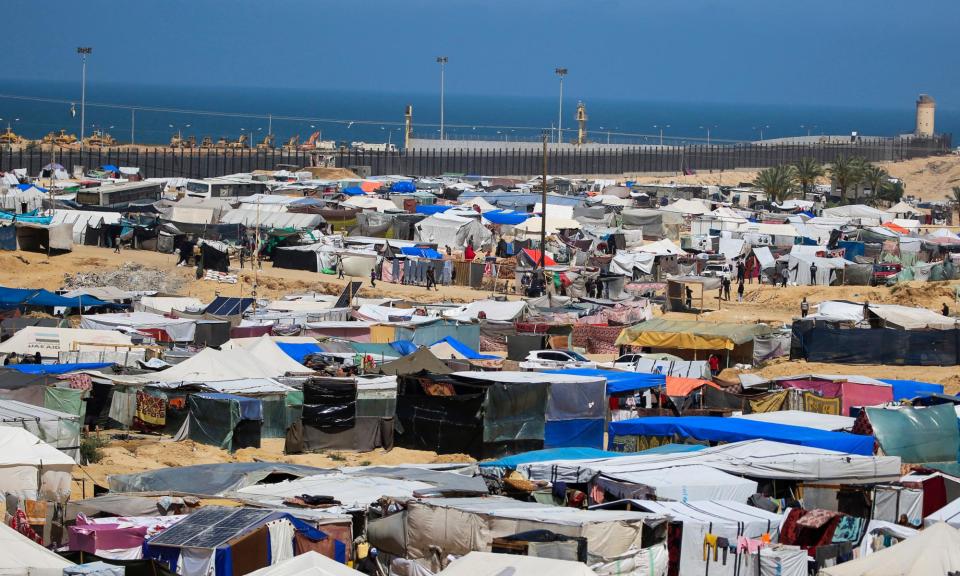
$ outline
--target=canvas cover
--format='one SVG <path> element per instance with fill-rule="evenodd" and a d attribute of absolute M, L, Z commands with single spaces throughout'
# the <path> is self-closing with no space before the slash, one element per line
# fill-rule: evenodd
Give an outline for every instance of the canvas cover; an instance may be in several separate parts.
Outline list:
<path fill-rule="evenodd" d="M 137 331 L 144 330 L 163 330 L 173 340 L 179 342 L 193 342 L 197 324 L 194 320 L 170 318 L 157 314 L 146 312 L 127 312 L 121 313 L 86 315 L 81 318 L 80 327 L 84 329 L 97 330 Z"/>
<path fill-rule="evenodd" d="M 294 557 L 252 572 L 247 576 L 360 576 L 361 573 L 317 552 L 311 550 Z"/>
<path fill-rule="evenodd" d="M 733 350 L 735 346 L 751 342 L 755 336 L 770 333 L 770 327 L 759 324 L 713 323 L 655 318 L 638 325 L 624 329 L 616 341 L 616 345 L 626 345 L 673 349 L 718 350 Z"/>
<path fill-rule="evenodd" d="M 65 570 L 75 564 L 24 536 L 4 523 L 0 523 L 0 574 L 7 576 L 62 576 Z"/>
<path fill-rule="evenodd" d="M 65 501 L 71 491 L 71 474 L 74 464 L 73 459 L 49 444 L 45 443 L 25 429 L 15 427 L 1 426 L 0 431 L 0 493 L 12 494 L 22 498 Z"/>
<path fill-rule="evenodd" d="M 234 463 L 210 464 L 163 468 L 143 472 L 108 476 L 108 484 L 111 492 L 177 492 L 213 496 L 233 491 L 256 484 L 271 475 L 278 474 L 296 477 L 303 477 L 329 473 L 331 471 L 308 466 L 275 462 L 238 462 Z"/>
<path fill-rule="evenodd" d="M 43 357 L 50 357 L 57 358 L 60 352 L 70 351 L 77 349 L 82 350 L 113 349 L 114 345 L 128 346 L 132 343 L 129 336 L 113 330 L 100 330 L 27 326 L 17 332 L 7 341 L 0 343 L 0 354 L 15 353 L 19 355 L 32 355 L 39 351 Z"/>
<path fill-rule="evenodd" d="M 415 352 L 406 355 L 390 362 L 385 363 L 380 366 L 380 371 L 385 374 L 394 375 L 398 376 L 423 373 L 438 374 L 448 374 L 454 371 L 431 353 L 429 349 L 425 348 L 418 348 Z"/>
<path fill-rule="evenodd" d="M 960 570 L 960 531 L 945 523 L 939 523 L 928 527 L 916 535 L 893 546 L 874 553 L 868 556 L 821 570 L 823 576 L 911 576 L 944 575 Z"/>
<path fill-rule="evenodd" d="M 474 551 L 452 562 L 437 575 L 442 576 L 495 576 L 508 573 L 515 576 L 538 576 L 546 574 L 553 576 L 594 576 L 598 574 L 581 562 L 565 560 L 559 560 L 512 554 L 498 554 L 487 552 Z"/>
<path fill-rule="evenodd" d="M 957 415 L 952 404 L 942 404 L 928 407 L 914 407 L 904 406 L 897 409 L 866 408 L 868 418 L 882 450 L 884 454 L 900 457 L 904 463 L 916 463 L 954 461 L 960 451 L 960 432 L 957 425 Z"/>

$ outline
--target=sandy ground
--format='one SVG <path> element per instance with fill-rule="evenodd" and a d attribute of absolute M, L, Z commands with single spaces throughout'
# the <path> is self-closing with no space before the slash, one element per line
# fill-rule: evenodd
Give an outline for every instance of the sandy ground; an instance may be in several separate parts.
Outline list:
<path fill-rule="evenodd" d="M 306 465 L 322 468 L 334 468 L 348 466 L 475 462 L 470 456 L 459 454 L 438 455 L 434 452 L 413 450 L 395 447 L 389 452 L 380 449 L 370 452 L 330 451 L 312 454 L 287 455 L 283 454 L 284 438 L 262 439 L 261 448 L 250 448 L 239 450 L 232 454 L 218 448 L 189 441 L 175 442 L 170 437 L 133 434 L 125 434 L 123 439 L 110 439 L 108 445 L 101 449 L 103 457 L 97 464 L 76 467 L 73 477 L 86 479 L 86 496 L 92 496 L 92 483 L 107 486 L 108 475 L 132 473 L 177 466 L 237 462 L 269 461 Z M 74 498 L 83 498 L 83 482 L 74 482 Z M 106 431 L 98 433 L 104 438 L 119 435 L 121 431 Z"/>

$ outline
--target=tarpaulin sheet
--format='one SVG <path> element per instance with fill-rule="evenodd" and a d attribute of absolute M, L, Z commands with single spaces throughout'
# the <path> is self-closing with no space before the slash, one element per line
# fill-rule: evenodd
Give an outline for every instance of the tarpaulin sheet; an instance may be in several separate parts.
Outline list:
<path fill-rule="evenodd" d="M 607 395 L 620 394 L 652 388 L 661 388 L 666 386 L 666 377 L 661 374 L 653 374 L 582 368 L 549 371 L 545 373 L 605 377 L 607 381 L 606 391 Z"/>
<path fill-rule="evenodd" d="M 205 495 L 216 495 L 229 491 L 234 491 L 256 483 L 273 474 L 282 474 L 297 477 L 304 477 L 330 473 L 330 470 L 293 464 L 262 462 L 238 462 L 163 468 L 144 472 L 109 476 L 108 481 L 111 492 L 178 492 Z"/>
<path fill-rule="evenodd" d="M 189 439 L 204 444 L 215 446 L 225 450 L 232 450 L 234 437 L 234 431 L 241 419 L 240 412 L 240 403 L 232 399 L 213 398 L 208 395 L 196 394 L 188 397 L 188 403 L 190 412 L 189 421 Z"/>
<path fill-rule="evenodd" d="M 537 383 L 507 384 L 495 383 L 489 386 L 484 404 L 484 420 L 483 441 L 488 442 L 502 442 L 518 440 L 543 440 L 549 383 Z"/>
<path fill-rule="evenodd" d="M 430 347 L 436 346 L 438 344 L 445 344 L 447 345 L 464 358 L 469 360 L 490 359 L 496 359 L 500 358 L 497 356 L 481 354 L 477 352 L 451 336 L 448 336 L 430 345 Z"/>
<path fill-rule="evenodd" d="M 530 214 L 518 212 L 499 210 L 492 210 L 482 214 L 483 218 L 496 225 L 505 225 L 516 226 L 526 221 L 530 216 Z"/>
<path fill-rule="evenodd" d="M 16 227 L 11 225 L 7 226 L 0 226 L 0 250 L 11 251 L 17 251 L 16 231 Z"/>
<path fill-rule="evenodd" d="M 771 332 L 769 327 L 753 324 L 718 323 L 672 320 L 656 318 L 623 330 L 616 342 L 617 345 L 629 345 L 662 348 L 716 350 L 723 349 L 733 350 L 736 345 L 751 342 L 755 336 Z"/>
<path fill-rule="evenodd" d="M 0 287 L 0 309 L 8 309 L 23 306 L 58 307 L 74 308 L 91 307 L 125 308 L 125 306 L 103 301 L 93 297 L 85 295 L 72 298 L 63 297 L 43 289 L 25 289 Z"/>
<path fill-rule="evenodd" d="M 69 414 L 80 416 L 82 420 L 85 415 L 86 404 L 83 401 L 84 391 L 76 389 L 53 387 L 48 386 L 44 390 L 44 407 L 50 409 L 55 410 Z"/>
<path fill-rule="evenodd" d="M 314 378 L 304 383 L 304 399 L 302 420 L 305 425 L 327 430 L 339 428 L 349 428 L 354 426 L 357 414 L 357 387 L 356 382 L 349 380 L 341 380 Z"/>
<path fill-rule="evenodd" d="M 481 468 L 488 467 L 514 468 L 520 464 L 556 460 L 564 460 L 593 459 L 624 456 L 626 453 L 605 451 L 600 449 L 584 447 L 564 447 L 530 451 L 490 461 L 478 463 Z"/>
<path fill-rule="evenodd" d="M 544 448 L 575 447 L 586 447 L 599 448 L 603 446 L 605 420 L 601 419 L 577 419 L 546 422 L 544 430 Z"/>
<path fill-rule="evenodd" d="M 688 417 L 654 417 L 640 418 L 610 423 L 609 434 L 621 436 L 627 435 L 648 436 L 679 436 L 714 442 L 736 442 L 754 439 L 761 439 L 791 444 L 839 451 L 851 454 L 873 455 L 873 437 L 836 432 L 830 432 L 809 428 L 742 419 L 704 416 L 690 416 Z"/>
<path fill-rule="evenodd" d="M 445 205 L 417 205 L 415 211 L 419 214 L 425 214 L 430 215 L 440 213 L 449 210 L 453 206 Z"/>
<path fill-rule="evenodd" d="M 288 413 L 285 397 L 276 396 L 278 397 L 263 397 L 259 399 L 261 406 L 263 423 L 261 429 L 261 436 L 264 438 L 281 438 L 285 437 L 288 424 Z"/>
<path fill-rule="evenodd" d="M 821 395 L 827 398 L 839 398 L 841 403 L 840 411 L 842 415 L 850 416 L 850 409 L 854 407 L 878 405 L 892 401 L 892 387 L 881 385 L 847 381 L 840 379 L 835 381 L 815 378 L 778 381 L 781 387 L 816 391 Z M 805 406 L 805 410 L 826 413 L 833 412 L 823 412 L 818 407 Z M 813 404 L 817 404 L 816 400 L 812 398 Z M 824 407 L 830 404 L 824 403 Z"/>
<path fill-rule="evenodd" d="M 805 359 L 810 362 L 849 364 L 876 364 L 930 366 L 951 366 L 960 364 L 960 330 L 908 330 L 886 329 L 838 329 L 814 325 L 798 321 L 793 323 L 793 341 L 791 349 L 793 359 Z"/>
<path fill-rule="evenodd" d="M 296 343 L 276 342 L 277 346 L 293 359 L 302 364 L 306 356 L 315 353 L 321 352 L 322 350 L 319 344 L 309 343 Z"/>
<path fill-rule="evenodd" d="M 432 259 L 442 259 L 442 255 L 432 248 L 410 247 L 401 247 L 401 253 L 407 256 Z"/>
<path fill-rule="evenodd" d="M 944 385 L 911 380 L 879 379 L 883 382 L 890 384 L 893 389 L 893 401 L 908 400 L 931 394 L 944 394 Z"/>
<path fill-rule="evenodd" d="M 478 393 L 443 397 L 407 394 L 402 394 L 398 397 L 397 416 L 404 429 L 397 443 L 406 447 L 434 451 L 438 453 L 457 453 L 480 454 L 482 450 L 483 434 L 483 423 L 478 417 L 486 394 Z"/>
<path fill-rule="evenodd" d="M 13 364 L 5 367 L 25 374 L 49 374 L 56 375 L 85 370 L 98 370 L 112 365 L 109 363 L 77 363 L 73 364 Z"/>
<path fill-rule="evenodd" d="M 866 411 L 875 435 L 884 453 L 891 456 L 899 456 L 904 463 L 916 463 L 956 461 L 960 447 L 960 431 L 958 431 L 957 415 L 952 403 L 928 407 L 900 407 L 894 410 L 867 407 Z"/>

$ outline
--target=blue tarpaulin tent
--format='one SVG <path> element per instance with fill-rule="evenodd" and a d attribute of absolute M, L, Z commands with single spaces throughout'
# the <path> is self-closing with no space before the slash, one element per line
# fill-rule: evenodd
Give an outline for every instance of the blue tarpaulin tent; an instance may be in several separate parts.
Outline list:
<path fill-rule="evenodd" d="M 205 309 L 203 313 L 219 316 L 232 316 L 241 314 L 254 303 L 254 298 L 247 298 L 225 297 L 220 296 L 215 298 Z"/>
<path fill-rule="evenodd" d="M 438 344 L 445 343 L 447 344 L 466 359 L 474 360 L 483 359 L 494 359 L 499 358 L 498 356 L 481 354 L 471 348 L 463 343 L 450 336 L 447 336 L 430 345 L 431 347 Z"/>
<path fill-rule="evenodd" d="M 609 437 L 620 436 L 674 436 L 712 442 L 735 442 L 758 439 L 832 450 L 853 454 L 873 455 L 874 437 L 840 432 L 830 432 L 817 429 L 730 417 L 690 416 L 686 417 L 647 417 L 609 423 Z"/>
<path fill-rule="evenodd" d="M 13 364 L 4 367 L 26 374 L 33 374 L 37 375 L 46 374 L 57 375 L 84 370 L 97 370 L 111 366 L 111 363 L 77 363 L 73 364 Z"/>
<path fill-rule="evenodd" d="M 909 380 L 885 379 L 879 379 L 879 380 L 892 386 L 893 390 L 893 401 L 906 400 L 910 400 L 915 398 L 932 394 L 944 394 L 944 389 L 943 385 L 931 383 Z"/>
<path fill-rule="evenodd" d="M 443 205 L 416 205 L 416 213 L 420 214 L 424 214 L 431 215 L 443 212 L 449 210 L 453 206 Z"/>
<path fill-rule="evenodd" d="M 27 289 L 0 287 L 0 310 L 8 310 L 22 306 L 57 307 L 73 308 L 92 307 L 126 308 L 126 306 L 104 301 L 85 295 L 73 298 L 67 298 L 42 289 Z"/>
<path fill-rule="evenodd" d="M 31 184 L 19 184 L 18 189 L 22 191 L 26 191 L 32 188 L 34 188 L 43 193 L 47 193 L 48 191 L 47 189 Z"/>
<path fill-rule="evenodd" d="M 101 170 L 105 171 L 106 172 L 118 172 L 119 168 L 114 165 L 109 164 L 101 166 Z"/>
<path fill-rule="evenodd" d="M 442 259 L 442 255 L 432 248 L 410 247 L 401 247 L 401 253 L 407 256 L 434 259 Z"/>
<path fill-rule="evenodd" d="M 666 388 L 666 377 L 661 374 L 637 373 L 620 371 L 584 368 L 574 368 L 561 370 L 547 371 L 548 373 L 603 377 L 607 379 L 607 395 L 619 394 L 654 388 Z"/>
<path fill-rule="evenodd" d="M 398 340 L 400 341 L 391 342 L 389 345 L 400 354 L 404 356 L 414 353 L 418 348 L 416 344 L 411 341 L 407 340 Z"/>
<path fill-rule="evenodd" d="M 392 184 L 391 188 L 391 192 L 398 193 L 411 193 L 416 191 L 416 187 L 413 182 L 409 181 L 399 181 Z"/>
<path fill-rule="evenodd" d="M 581 447 L 556 448 L 530 451 L 490 461 L 480 463 L 479 467 L 490 467 L 515 468 L 519 465 L 523 464 L 556 460 L 580 460 L 616 457 L 638 454 L 677 453 L 690 452 L 702 449 L 706 446 L 691 444 L 667 444 L 636 453 L 614 452 L 593 448 Z"/>
<path fill-rule="evenodd" d="M 526 221 L 531 216 L 529 214 L 518 212 L 499 210 L 492 210 L 482 214 L 482 216 L 493 224 L 502 225 L 517 225 Z"/>
<path fill-rule="evenodd" d="M 280 349 L 297 362 L 302 364 L 306 356 L 323 351 L 318 344 L 310 343 L 295 343 L 275 342 Z"/>
<path fill-rule="evenodd" d="M 365 194 L 364 190 L 358 186 L 353 186 L 342 189 L 342 192 L 347 195 L 352 196 L 357 196 Z"/>

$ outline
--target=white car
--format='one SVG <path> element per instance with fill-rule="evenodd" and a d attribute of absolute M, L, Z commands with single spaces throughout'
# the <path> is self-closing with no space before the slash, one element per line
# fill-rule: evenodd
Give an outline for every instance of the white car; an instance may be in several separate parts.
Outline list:
<path fill-rule="evenodd" d="M 638 361 L 645 358 L 643 354 L 637 353 L 629 353 L 620 356 L 611 363 L 608 366 L 614 369 L 628 371 L 633 371 Z"/>
<path fill-rule="evenodd" d="M 537 350 L 529 352 L 524 362 L 519 364 L 520 368 L 529 370 L 540 369 L 590 368 L 597 368 L 597 363 L 586 358 L 580 354 L 574 351 L 557 349 L 558 350 Z"/>
<path fill-rule="evenodd" d="M 730 264 L 720 263 L 711 263 L 706 265 L 702 272 L 702 276 L 706 277 L 727 278 L 732 279 L 734 276 L 733 268 Z"/>

